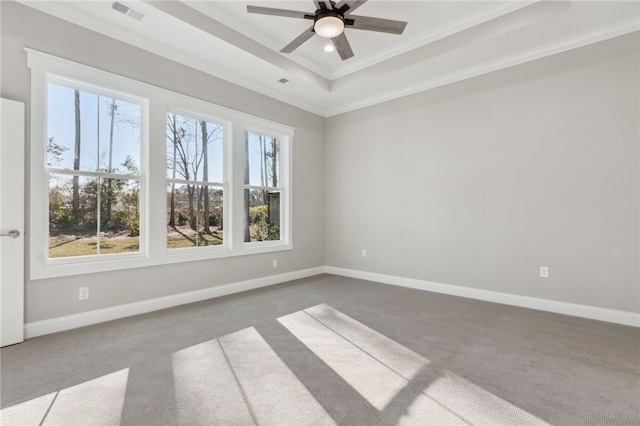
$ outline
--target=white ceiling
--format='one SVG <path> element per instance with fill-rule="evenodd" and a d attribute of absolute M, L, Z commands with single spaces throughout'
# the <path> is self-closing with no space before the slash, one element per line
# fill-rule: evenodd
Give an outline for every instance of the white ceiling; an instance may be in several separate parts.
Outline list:
<path fill-rule="evenodd" d="M 112 9 L 112 1 L 25 1 L 21 3 L 256 91 L 324 116 L 330 116 L 519 64 L 640 30 L 640 3 L 636 1 L 538 0 L 480 1 L 392 1 L 370 0 L 359 8 L 354 14 L 409 22 L 402 36 L 347 29 L 345 33 L 356 56 L 342 62 L 337 53 L 323 52 L 325 41 L 316 35 L 289 55 L 278 52 L 312 24 L 306 20 L 246 13 L 246 6 L 250 4 L 312 13 L 315 7 L 312 1 L 154 1 L 120 0 L 126 5 L 144 14 L 140 21 Z M 290 81 L 285 84 L 278 82 L 282 77 Z"/>

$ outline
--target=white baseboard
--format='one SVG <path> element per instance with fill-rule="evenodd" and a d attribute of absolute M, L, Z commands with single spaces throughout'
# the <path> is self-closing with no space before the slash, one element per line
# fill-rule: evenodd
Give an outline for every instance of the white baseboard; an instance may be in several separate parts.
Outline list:
<path fill-rule="evenodd" d="M 528 308 L 637 327 L 640 327 L 640 314 L 629 312 L 505 293 L 387 275 L 329 266 L 324 266 L 244 281 L 158 298 L 71 315 L 25 324 L 24 333 L 26 339 L 126 317 L 218 297 L 326 273 L 416 289 Z"/>
<path fill-rule="evenodd" d="M 640 327 L 640 314 L 631 312 L 602 308 L 591 306 L 531 297 L 446 284 L 361 271 L 336 267 L 326 266 L 324 269 L 326 273 L 410 288 L 493 302 L 545 311 L 608 322 L 631 326 Z"/>
<path fill-rule="evenodd" d="M 324 267 L 317 267 L 308 269 L 239 282 L 163 297 L 112 307 L 25 324 L 24 331 L 25 339 L 67 330 L 163 309 L 222 296 L 308 277 L 324 273 Z"/>

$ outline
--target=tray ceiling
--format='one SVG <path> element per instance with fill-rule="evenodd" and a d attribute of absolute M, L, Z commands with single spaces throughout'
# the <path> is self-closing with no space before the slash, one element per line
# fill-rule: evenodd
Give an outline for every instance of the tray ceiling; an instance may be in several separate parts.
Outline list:
<path fill-rule="evenodd" d="M 311 25 L 309 21 L 282 17 L 248 14 L 245 9 L 248 4 L 310 12 L 315 10 L 313 1 L 144 1 L 122 0 L 121 3 L 144 15 L 140 21 L 113 9 L 111 1 L 20 1 L 26 5 L 221 78 L 326 117 L 519 64 L 640 30 L 640 4 L 636 2 L 545 0 L 517 1 L 395 1 L 370 0 L 359 8 L 356 14 L 409 22 L 402 36 L 349 29 L 344 30 L 356 56 L 342 62 L 336 52 L 326 53 L 323 48 L 327 41 L 316 36 L 290 54 L 283 54 L 278 51 Z"/>

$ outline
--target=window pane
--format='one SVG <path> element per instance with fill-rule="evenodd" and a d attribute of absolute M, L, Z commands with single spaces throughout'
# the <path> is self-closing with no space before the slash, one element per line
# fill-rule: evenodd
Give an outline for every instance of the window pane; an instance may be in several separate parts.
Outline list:
<path fill-rule="evenodd" d="M 265 190 L 245 189 L 245 242 L 280 240 L 280 193 Z"/>
<path fill-rule="evenodd" d="M 140 188 L 138 180 L 124 179 L 102 179 L 101 184 L 100 209 L 100 254 L 139 252 L 140 219 Z"/>
<path fill-rule="evenodd" d="M 202 120 L 198 120 L 177 114 L 169 113 L 167 117 L 167 178 L 174 179 L 190 180 L 221 183 L 223 179 L 223 136 L 224 128 L 220 125 Z"/>
<path fill-rule="evenodd" d="M 95 255 L 97 251 L 97 179 L 83 177 L 51 174 L 49 181 L 49 258 Z"/>
<path fill-rule="evenodd" d="M 62 169 L 86 171 L 101 171 L 125 174 L 138 174 L 140 159 L 140 132 L 141 106 L 127 102 L 49 83 L 48 88 L 47 123 L 47 166 Z"/>
<path fill-rule="evenodd" d="M 116 253 L 139 252 L 140 193 L 138 181 L 125 179 L 105 179 L 100 181 L 100 211 L 98 216 L 98 195 L 97 191 L 98 179 L 79 176 L 52 174 L 49 180 L 49 257 L 54 258 Z M 100 231 L 100 239 L 96 238 Z"/>
<path fill-rule="evenodd" d="M 167 245 L 169 249 L 202 246 L 213 246 L 223 244 L 223 190 L 219 187 L 199 185 L 189 185 L 169 183 L 167 187 Z"/>
<path fill-rule="evenodd" d="M 280 168 L 279 139 L 250 132 L 246 132 L 245 137 L 245 184 L 255 186 L 279 187 L 280 182 Z"/>

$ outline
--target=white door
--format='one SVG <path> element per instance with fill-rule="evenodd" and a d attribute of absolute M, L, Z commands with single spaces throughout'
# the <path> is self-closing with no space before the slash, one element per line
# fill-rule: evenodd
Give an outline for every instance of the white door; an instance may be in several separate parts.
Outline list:
<path fill-rule="evenodd" d="M 1 99 L 0 110 L 0 126 L 1 130 L 0 141 L 0 315 L 1 322 L 0 333 L 0 347 L 22 342 L 24 338 L 24 197 L 25 190 L 24 179 L 24 151 L 25 147 L 24 126 L 24 103 Z"/>

